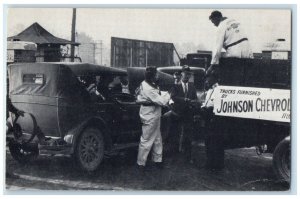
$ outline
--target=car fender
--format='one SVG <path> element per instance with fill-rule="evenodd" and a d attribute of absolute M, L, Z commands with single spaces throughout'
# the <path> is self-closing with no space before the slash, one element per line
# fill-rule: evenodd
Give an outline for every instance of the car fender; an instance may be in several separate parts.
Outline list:
<path fill-rule="evenodd" d="M 66 137 L 71 136 L 72 138 L 72 142 L 71 140 L 73 147 L 73 151 L 75 148 L 75 146 L 77 142 L 77 140 L 81 133 L 87 128 L 92 126 L 100 129 L 103 134 L 105 141 L 105 150 L 110 150 L 112 146 L 112 142 L 110 130 L 111 129 L 107 128 L 107 123 L 100 117 L 91 117 L 89 118 L 88 118 L 81 123 L 75 128 L 68 132 L 68 133 L 65 137 L 65 141 L 66 139 Z"/>

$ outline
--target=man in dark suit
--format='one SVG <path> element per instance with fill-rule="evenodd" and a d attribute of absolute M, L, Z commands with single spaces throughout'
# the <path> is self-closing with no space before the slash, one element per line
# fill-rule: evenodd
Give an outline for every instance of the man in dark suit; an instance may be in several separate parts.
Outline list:
<path fill-rule="evenodd" d="M 180 152 L 184 152 L 188 161 L 191 161 L 191 148 L 192 150 L 191 144 L 193 137 L 193 110 L 191 107 L 191 101 L 197 100 L 196 88 L 193 83 L 189 81 L 192 75 L 189 66 L 183 66 L 181 75 L 181 79 L 180 83 L 174 85 L 170 92 L 172 101 L 174 102 L 172 105 L 172 110 L 178 117 L 180 123 L 180 127 L 179 132 L 180 132 L 179 149 Z"/>

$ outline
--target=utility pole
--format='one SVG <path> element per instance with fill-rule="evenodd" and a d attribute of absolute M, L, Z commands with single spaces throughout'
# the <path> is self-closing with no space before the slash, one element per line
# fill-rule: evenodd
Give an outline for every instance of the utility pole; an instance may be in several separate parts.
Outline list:
<path fill-rule="evenodd" d="M 71 38 L 71 42 L 74 43 L 75 43 L 75 35 L 76 19 L 76 8 L 73 8 L 72 23 Z M 75 46 L 74 44 L 71 44 L 71 62 L 74 62 Z"/>
<path fill-rule="evenodd" d="M 96 47 L 97 43 L 93 43 L 92 46 L 93 44 L 93 63 L 96 64 Z"/>
<path fill-rule="evenodd" d="M 102 58 L 103 54 L 103 44 L 101 39 L 100 44 L 100 49 L 101 53 L 100 51 L 101 55 L 100 53 L 101 56 L 100 59 L 101 57 L 100 61 L 100 65 L 102 65 L 102 61 L 103 57 Z"/>

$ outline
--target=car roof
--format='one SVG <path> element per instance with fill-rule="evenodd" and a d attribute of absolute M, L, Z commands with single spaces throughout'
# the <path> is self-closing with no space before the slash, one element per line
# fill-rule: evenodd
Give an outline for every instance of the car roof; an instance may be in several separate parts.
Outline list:
<path fill-rule="evenodd" d="M 106 66 L 93 64 L 85 63 L 77 63 L 71 62 L 73 63 L 63 63 L 63 65 L 65 65 L 69 67 L 73 72 L 75 74 L 78 76 L 85 75 L 101 75 L 105 74 L 118 75 L 123 75 L 123 76 L 127 75 L 127 74 L 126 70 L 123 69 Z"/>
<path fill-rule="evenodd" d="M 173 74 L 175 72 L 181 72 L 182 68 L 182 66 L 167 66 L 165 67 L 161 67 L 157 68 L 158 71 L 170 74 Z M 199 72 L 201 73 L 205 72 L 205 69 L 197 67 L 189 67 L 191 71 L 191 72 L 195 72 L 195 73 Z"/>
<path fill-rule="evenodd" d="M 77 76 L 94 75 L 117 75 L 126 76 L 127 74 L 126 70 L 123 69 L 106 66 L 93 64 L 88 63 L 70 62 L 37 62 L 33 63 L 26 63 L 26 65 L 30 65 L 28 64 L 35 65 L 47 65 L 51 67 L 51 65 L 54 66 L 58 67 L 59 66 L 65 66 L 71 69 L 73 73 Z M 18 63 L 16 64 L 11 64 L 15 66 L 20 64 L 21 68 L 23 64 L 24 66 L 24 63 Z"/>

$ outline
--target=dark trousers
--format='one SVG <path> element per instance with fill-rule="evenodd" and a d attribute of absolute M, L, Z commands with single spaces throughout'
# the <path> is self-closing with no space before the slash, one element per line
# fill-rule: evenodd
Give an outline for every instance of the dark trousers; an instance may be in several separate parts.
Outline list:
<path fill-rule="evenodd" d="M 180 143 L 181 144 L 179 150 L 185 154 L 188 159 L 192 158 L 191 157 L 192 148 L 193 132 L 193 124 L 192 117 L 188 117 L 190 118 L 181 118 L 180 124 L 181 128 Z"/>
<path fill-rule="evenodd" d="M 206 167 L 210 169 L 223 169 L 224 167 L 224 141 L 223 132 L 224 134 L 221 123 L 217 120 L 211 120 L 207 122 L 207 126 L 205 136 L 206 156 L 207 158 L 206 163 Z"/>
<path fill-rule="evenodd" d="M 180 135 L 179 126 L 180 128 L 179 121 L 179 117 L 178 115 L 171 111 L 169 111 L 162 116 L 162 123 L 161 128 L 163 142 L 165 146 L 163 147 L 167 146 L 168 149 L 170 149 L 170 152 L 178 152 Z"/>
<path fill-rule="evenodd" d="M 163 120 L 165 124 L 165 130 L 163 131 L 168 132 L 163 136 L 164 138 L 164 143 L 167 144 L 171 144 L 174 146 L 172 147 L 176 149 L 176 152 L 183 152 L 187 158 L 188 159 L 192 158 L 191 157 L 193 135 L 193 116 L 191 115 L 183 115 L 185 116 L 174 114 L 175 113 L 170 111 L 163 115 Z"/>

